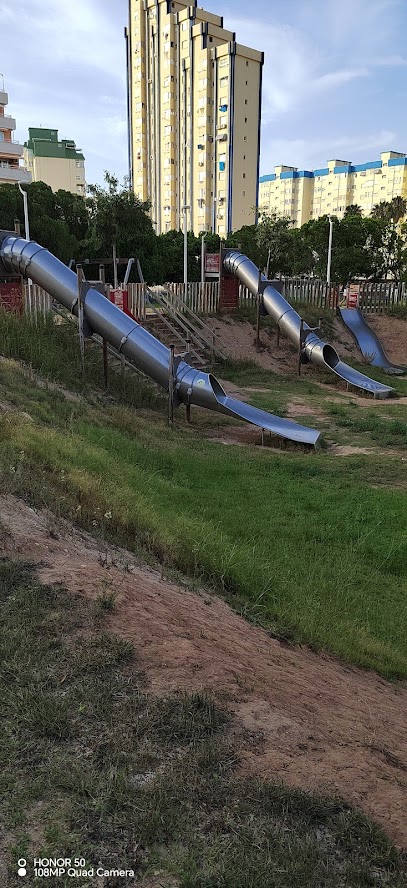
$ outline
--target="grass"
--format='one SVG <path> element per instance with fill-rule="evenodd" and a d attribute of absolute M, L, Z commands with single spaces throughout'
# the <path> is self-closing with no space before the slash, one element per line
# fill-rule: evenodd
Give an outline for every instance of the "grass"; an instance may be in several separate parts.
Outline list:
<path fill-rule="evenodd" d="M 77 328 L 68 322 L 56 323 L 53 315 L 38 318 L 34 327 L 29 317 L 20 317 L 0 309 L 0 354 L 4 356 L 19 359 L 39 372 L 44 380 L 53 384 L 57 383 L 79 392 L 89 395 L 100 387 L 103 363 L 102 349 L 90 340 L 86 341 L 86 373 L 82 375 Z M 127 373 L 123 375 L 111 368 L 109 376 L 109 394 L 117 401 L 139 407 L 163 410 L 164 398 L 155 386 L 135 373 Z"/>
<path fill-rule="evenodd" d="M 0 558 L 0 659 L 0 693 L 3 711 L 0 784 L 2 807 L 2 848 L 9 873 L 7 886 L 15 888 L 22 883 L 16 872 L 19 857 L 28 859 L 28 884 L 33 884 L 32 857 L 85 857 L 86 867 L 127 868 L 135 871 L 135 880 L 115 877 L 105 881 L 112 888 L 133 884 L 150 885 L 143 877 L 159 872 L 158 884 L 175 884 L 181 888 L 331 888 L 358 888 L 376 885 L 404 888 L 406 876 L 405 859 L 372 822 L 339 800 L 330 800 L 263 781 L 236 778 L 236 755 L 228 733 L 229 715 L 205 693 L 175 694 L 159 699 L 148 693 L 138 665 L 137 652 L 126 642 L 104 631 L 104 617 L 89 611 L 89 602 L 60 588 L 41 586 L 30 566 Z M 50 888 L 66 888 L 74 881 L 66 876 L 46 879 Z M 80 888 L 97 888 L 98 879 L 84 877 Z"/>
<path fill-rule="evenodd" d="M 388 309 L 386 313 L 391 317 L 401 318 L 399 319 L 407 320 L 407 304 L 403 304 L 397 305 L 392 306 Z"/>
<path fill-rule="evenodd" d="M 403 447 L 407 446 L 407 421 L 397 418 L 384 417 L 379 414 L 377 410 L 369 411 L 368 409 L 364 409 L 361 415 L 354 403 L 351 407 L 346 407 L 340 404 L 331 404 L 329 408 L 329 413 L 334 417 L 337 424 L 354 432 L 368 434 L 372 441 L 383 446 L 394 446 Z"/>
<path fill-rule="evenodd" d="M 196 426 L 179 428 L 170 433 L 161 417 L 141 414 L 123 405 L 82 400 L 74 403 L 63 393 L 36 387 L 33 378 L 14 365 L 0 364 L 0 392 L 20 408 L 6 416 L 0 427 L 0 485 L 35 503 L 44 504 L 102 536 L 125 545 L 220 592 L 240 611 L 268 628 L 273 634 L 335 653 L 347 661 L 375 669 L 388 677 L 407 677 L 405 574 L 407 547 L 404 529 L 405 493 L 398 488 L 404 476 L 404 466 L 399 459 L 353 457 L 343 461 L 323 453 L 297 453 L 271 454 L 258 448 L 226 448 L 204 440 L 206 413 L 194 411 Z"/>

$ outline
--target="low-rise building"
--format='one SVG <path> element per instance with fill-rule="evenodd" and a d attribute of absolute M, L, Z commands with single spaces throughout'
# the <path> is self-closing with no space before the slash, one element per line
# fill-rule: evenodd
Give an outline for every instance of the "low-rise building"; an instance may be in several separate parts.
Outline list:
<path fill-rule="evenodd" d="M 15 184 L 19 182 L 29 184 L 31 181 L 31 175 L 19 164 L 23 154 L 23 145 L 13 140 L 13 134 L 16 128 L 16 120 L 7 113 L 6 108 L 8 104 L 8 95 L 4 88 L 0 88 L 0 184 Z"/>
<path fill-rule="evenodd" d="M 341 219 L 349 205 L 359 205 L 364 216 L 370 215 L 373 207 L 383 201 L 389 201 L 398 196 L 407 198 L 407 155 L 399 152 L 387 151 L 381 153 L 380 160 L 354 165 L 349 161 L 336 159 L 330 160 L 325 168 L 299 171 L 296 167 L 281 166 L 275 167 L 274 173 L 260 177 L 259 184 L 259 207 L 266 212 L 289 216 L 297 227 L 312 219 L 325 215 L 333 215 Z"/>
<path fill-rule="evenodd" d="M 24 146 L 24 160 L 27 169 L 30 173 L 34 182 L 42 181 L 49 185 L 53 191 L 65 190 L 85 197 L 86 186 L 85 175 L 85 159 L 83 154 L 76 146 L 74 141 L 66 139 L 59 140 L 57 129 L 31 128 L 29 130 L 29 139 Z"/>

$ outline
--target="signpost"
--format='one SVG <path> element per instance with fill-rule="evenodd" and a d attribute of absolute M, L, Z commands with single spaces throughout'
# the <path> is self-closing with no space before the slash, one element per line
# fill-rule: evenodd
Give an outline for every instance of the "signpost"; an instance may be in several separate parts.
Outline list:
<path fill-rule="evenodd" d="M 346 307 L 349 309 L 354 309 L 358 308 L 360 284 L 349 284 L 348 289 L 346 303 Z"/>
<path fill-rule="evenodd" d="M 133 316 L 129 308 L 128 290 L 124 288 L 114 288 L 110 290 L 109 297 L 111 302 L 112 302 L 126 314 L 131 317 Z"/>
<path fill-rule="evenodd" d="M 220 268 L 220 253 L 205 253 L 205 277 L 214 277 L 219 278 Z"/>

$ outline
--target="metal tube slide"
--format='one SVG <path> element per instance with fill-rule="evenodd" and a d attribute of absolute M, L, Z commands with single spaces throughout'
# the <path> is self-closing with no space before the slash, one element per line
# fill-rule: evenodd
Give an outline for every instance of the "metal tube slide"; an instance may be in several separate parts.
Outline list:
<path fill-rule="evenodd" d="M 388 358 L 380 340 L 375 332 L 366 321 L 360 309 L 358 308 L 339 308 L 339 315 L 345 327 L 348 329 L 360 350 L 364 358 L 373 366 L 383 369 L 386 373 L 394 375 L 401 375 L 407 373 L 407 367 L 401 367 L 392 363 Z"/>
<path fill-rule="evenodd" d="M 304 321 L 303 328 L 305 335 L 304 353 L 307 361 L 313 363 L 322 368 L 333 372 L 348 383 L 371 393 L 377 398 L 384 398 L 389 396 L 394 390 L 390 387 L 373 380 L 341 361 L 335 349 L 316 335 Z M 262 296 L 264 308 L 283 333 L 299 347 L 300 343 L 301 317 L 275 288 L 270 283 L 265 276 L 261 274 L 260 278 L 263 289 Z M 239 279 L 253 294 L 257 294 L 259 282 L 259 271 L 252 261 L 240 252 L 231 249 L 224 251 L 223 263 L 226 270 L 236 275 Z"/>
<path fill-rule="evenodd" d="M 105 339 L 137 367 L 167 391 L 169 384 L 170 350 L 95 289 L 89 288 L 84 300 L 84 314 L 92 331 Z M 320 432 L 271 414 L 229 397 L 214 375 L 197 370 L 182 359 L 176 366 L 175 392 L 178 403 L 192 404 L 240 419 L 287 439 L 300 443 L 315 446 L 320 438 Z M 30 278 L 72 313 L 77 316 L 78 296 L 77 276 L 48 251 L 34 242 L 25 240 L 7 232 L 0 232 L 0 262 L 8 273 L 17 273 Z"/>

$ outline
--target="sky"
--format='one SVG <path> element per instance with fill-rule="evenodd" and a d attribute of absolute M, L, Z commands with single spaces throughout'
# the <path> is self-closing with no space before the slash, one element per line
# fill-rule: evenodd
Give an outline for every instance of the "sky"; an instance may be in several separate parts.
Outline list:
<path fill-rule="evenodd" d="M 325 166 L 327 160 L 336 158 L 356 163 L 377 159 L 383 150 L 407 151 L 407 116 L 405 112 L 407 85 L 407 0 L 285 0 L 285 4 L 272 0 L 206 0 L 205 9 L 224 16 L 224 27 L 236 32 L 236 41 L 264 52 L 261 160 L 261 175 L 271 172 L 280 163 L 308 169 Z M 104 169 L 122 178 L 127 172 L 127 118 L 124 28 L 127 22 L 129 0 L 25 0 L 12 4 L 6 0 L 0 0 L 1 43 L 0 68 L 9 97 L 8 112 L 17 119 L 16 138 L 26 141 L 29 125 L 58 129 L 60 138 L 72 138 L 85 154 L 87 182 L 102 184 Z"/>

